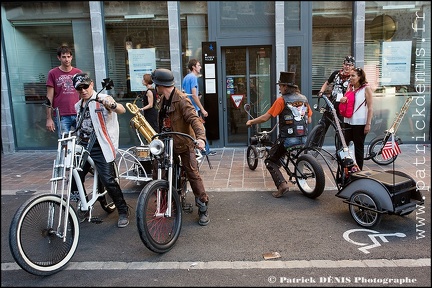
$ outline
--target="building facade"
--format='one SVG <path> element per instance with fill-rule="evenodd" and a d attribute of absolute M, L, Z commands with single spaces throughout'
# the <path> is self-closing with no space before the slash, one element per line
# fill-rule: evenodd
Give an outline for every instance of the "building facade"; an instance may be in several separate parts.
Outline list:
<path fill-rule="evenodd" d="M 366 142 L 388 129 L 409 95 L 414 99 L 399 127 L 398 134 L 405 143 L 430 143 L 430 87 L 431 71 L 430 52 L 431 6 L 429 1 L 248 1 L 50 1 L 46 2 L 1 2 L 2 37 L 1 55 L 2 115 L 2 153 L 12 153 L 17 150 L 54 150 L 57 146 L 56 135 L 47 131 L 44 101 L 46 94 L 46 77 L 49 70 L 59 65 L 55 49 L 64 43 L 74 50 L 73 65 L 90 74 L 99 90 L 104 78 L 112 78 L 115 88 L 107 92 L 123 104 L 137 100 L 138 106 L 144 89 L 141 83 L 142 75 L 156 68 L 167 68 L 173 71 L 177 87 L 181 87 L 182 78 L 188 73 L 187 63 L 192 57 L 200 60 L 203 66 L 199 80 L 204 106 L 209 113 L 206 123 L 207 134 L 212 148 L 246 146 L 251 132 L 245 124 L 249 117 L 242 105 L 250 103 L 255 116 L 266 112 L 279 94 L 277 83 L 280 71 L 294 71 L 302 94 L 306 95 L 312 105 L 318 101 L 316 96 L 322 85 L 332 72 L 341 68 L 345 55 L 353 55 L 356 59 L 356 66 L 364 68 L 369 83 L 374 91 L 374 117 L 372 131 L 368 134 Z M 120 116 L 120 147 L 139 145 L 139 141 L 129 122 L 133 115 L 128 112 Z M 262 125 L 260 129 L 270 129 L 276 123 L 272 120 Z M 321 115 L 315 110 L 311 126 L 316 124 Z M 327 144 L 333 143 L 331 131 L 326 139 Z"/>

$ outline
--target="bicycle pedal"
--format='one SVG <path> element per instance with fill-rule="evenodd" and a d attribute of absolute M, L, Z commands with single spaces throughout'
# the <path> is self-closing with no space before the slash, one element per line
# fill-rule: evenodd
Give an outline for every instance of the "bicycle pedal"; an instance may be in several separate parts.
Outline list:
<path fill-rule="evenodd" d="M 192 213 L 193 211 L 193 205 L 189 203 L 184 203 L 186 204 L 182 205 L 182 210 L 187 213 Z"/>
<path fill-rule="evenodd" d="M 100 224 L 104 221 L 98 217 L 92 217 L 90 220 L 91 223 Z"/>
<path fill-rule="evenodd" d="M 79 221 L 81 222 L 79 223 L 82 223 L 87 220 L 88 220 L 89 213 L 88 211 L 84 211 L 78 210 L 77 212 Z"/>

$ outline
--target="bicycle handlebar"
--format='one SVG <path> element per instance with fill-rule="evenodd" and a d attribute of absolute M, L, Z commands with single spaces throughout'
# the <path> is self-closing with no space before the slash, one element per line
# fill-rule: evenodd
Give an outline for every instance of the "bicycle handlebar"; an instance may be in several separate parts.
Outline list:
<path fill-rule="evenodd" d="M 249 103 L 245 103 L 243 107 L 246 113 L 253 119 L 255 119 L 249 112 L 251 108 L 251 105 Z M 271 134 L 274 130 L 278 124 L 277 122 L 272 128 L 272 129 L 268 131 L 263 131 L 257 133 L 266 134 Z M 257 125 L 259 124 L 254 124 Z"/>
<path fill-rule="evenodd" d="M 314 110 L 319 111 L 317 112 L 323 113 L 323 108 L 324 110 L 328 110 L 327 108 L 323 106 L 321 108 L 320 104 L 320 100 L 323 99 L 326 103 L 326 104 L 330 110 L 335 106 L 331 103 L 331 102 L 329 98 L 330 97 L 323 93 L 321 95 L 321 93 L 316 96 L 318 96 L 318 100 L 317 104 L 314 105 Z"/>
<path fill-rule="evenodd" d="M 267 131 L 261 131 L 256 133 L 260 134 L 264 134 L 263 135 L 267 134 L 271 134 L 275 129 L 277 127 L 278 123 L 276 123 L 272 128 L 271 130 Z M 259 124 L 254 124 L 257 125 Z"/>
<path fill-rule="evenodd" d="M 98 96 L 104 89 L 109 90 L 111 90 L 114 85 L 112 80 L 109 78 L 105 78 L 101 84 L 102 84 L 102 88 L 98 91 L 95 98 L 93 99 L 89 99 L 86 103 L 83 110 L 84 112 L 88 107 L 89 103 L 93 101 L 96 101 L 103 104 L 102 101 L 103 100 L 100 100 Z M 83 117 L 80 117 L 75 130 L 70 132 L 71 135 L 76 133 L 77 131 L 81 126 L 83 121 Z M 111 109 L 115 109 L 117 105 L 116 103 L 115 103 L 111 105 Z"/>
<path fill-rule="evenodd" d="M 164 132 L 158 133 L 152 136 L 152 140 L 156 138 L 157 137 L 165 138 L 170 136 L 171 135 L 178 135 L 186 137 L 190 139 L 194 144 L 195 145 L 197 145 L 197 140 L 190 135 L 185 133 L 179 132 L 170 131 L 166 131 Z"/>
<path fill-rule="evenodd" d="M 323 95 L 321 97 L 325 100 L 326 104 L 331 108 L 329 109 L 333 109 L 331 110 L 335 109 L 334 106 L 325 94 L 321 94 Z"/>

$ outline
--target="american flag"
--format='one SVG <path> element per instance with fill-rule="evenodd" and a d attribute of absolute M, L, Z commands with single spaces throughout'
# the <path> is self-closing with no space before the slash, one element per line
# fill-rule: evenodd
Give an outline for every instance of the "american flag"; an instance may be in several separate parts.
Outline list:
<path fill-rule="evenodd" d="M 391 136 L 391 139 L 389 139 L 383 148 L 382 153 L 382 158 L 386 160 L 395 156 L 401 153 L 401 151 L 397 142 L 395 142 L 393 133 Z"/>

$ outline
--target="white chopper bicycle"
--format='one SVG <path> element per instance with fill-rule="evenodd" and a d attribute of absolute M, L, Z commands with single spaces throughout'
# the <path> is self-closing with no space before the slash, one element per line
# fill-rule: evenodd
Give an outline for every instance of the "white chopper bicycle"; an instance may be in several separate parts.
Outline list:
<path fill-rule="evenodd" d="M 62 138 L 58 140 L 57 156 L 54 161 L 51 181 L 51 193 L 33 196 L 20 206 L 13 217 L 9 231 L 9 245 L 13 258 L 22 269 L 34 275 L 45 276 L 53 274 L 63 269 L 72 258 L 77 248 L 80 232 L 79 224 L 87 219 L 93 223 L 101 223 L 100 219 L 92 216 L 95 202 L 99 202 L 104 210 L 108 213 L 115 211 L 115 205 L 98 179 L 98 173 L 87 149 L 77 143 L 75 134 L 76 130 L 68 133 L 63 133 Z M 92 191 L 86 191 L 80 179 L 79 172 L 87 161 L 92 166 L 93 175 Z M 102 83 L 103 87 L 97 95 L 104 89 L 110 90 L 113 84 L 108 77 Z M 79 196 L 74 195 L 71 191 L 73 178 L 78 188 Z"/>

